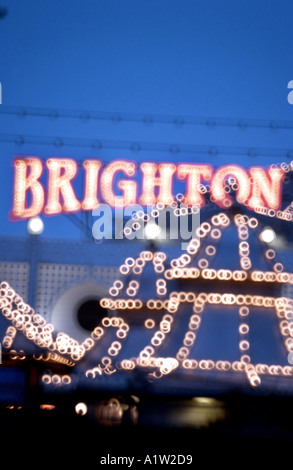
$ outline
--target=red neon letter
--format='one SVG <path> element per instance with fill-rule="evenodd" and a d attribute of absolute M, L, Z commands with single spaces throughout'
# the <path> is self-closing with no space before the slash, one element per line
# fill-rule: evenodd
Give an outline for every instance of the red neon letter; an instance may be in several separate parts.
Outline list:
<path fill-rule="evenodd" d="M 137 184 L 135 181 L 127 180 L 120 180 L 118 183 L 118 188 L 122 191 L 123 195 L 119 196 L 115 195 L 113 188 L 113 181 L 115 176 L 117 172 L 121 172 L 128 176 L 135 176 L 136 167 L 135 163 L 124 160 L 118 160 L 108 164 L 104 170 L 101 176 L 101 194 L 105 202 L 111 206 L 122 207 L 128 205 L 135 204 L 137 196 Z"/>
<path fill-rule="evenodd" d="M 57 214 L 63 211 L 70 212 L 78 211 L 81 206 L 75 195 L 71 182 L 76 175 L 77 171 L 77 164 L 75 160 L 64 158 L 60 159 L 56 158 L 51 158 L 45 162 L 49 171 L 48 184 L 48 200 L 45 209 L 46 214 Z M 60 202 L 60 194 L 63 198 L 63 207 Z M 63 174 L 61 174 L 61 170 L 63 170 Z"/>
<path fill-rule="evenodd" d="M 84 198 L 82 202 L 82 210 L 91 210 L 95 208 L 99 203 L 97 196 L 98 190 L 98 177 L 99 171 L 102 165 L 101 161 L 95 160 L 87 160 L 83 162 L 83 167 L 85 171 L 85 180 L 84 187 L 85 185 L 84 194 Z"/>
<path fill-rule="evenodd" d="M 14 161 L 15 174 L 13 203 L 12 216 L 20 218 L 30 218 L 35 216 L 42 211 L 44 203 L 44 189 L 41 183 L 38 181 L 42 174 L 43 170 L 42 161 L 38 158 L 34 157 L 30 157 L 22 160 L 18 159 Z M 30 206 L 26 208 L 28 192 L 30 190 L 31 198 Z"/>
<path fill-rule="evenodd" d="M 250 174 L 252 178 L 252 187 L 251 196 L 249 199 L 248 203 L 251 208 L 254 208 L 260 206 L 266 206 L 277 211 L 281 206 L 282 187 L 281 183 L 285 176 L 285 174 L 282 169 L 278 168 L 271 168 L 267 171 L 261 167 L 250 167 Z"/>
<path fill-rule="evenodd" d="M 185 164 L 179 164 L 177 172 L 178 178 L 182 180 L 187 178 L 187 190 L 185 196 L 187 204 L 193 205 L 197 205 L 201 207 L 204 205 L 204 197 L 200 194 L 199 187 L 201 183 L 201 178 L 207 181 L 209 181 L 212 175 L 212 167 L 209 165 Z"/>
<path fill-rule="evenodd" d="M 236 165 L 226 165 L 217 169 L 212 179 L 211 186 L 211 193 L 215 201 L 220 207 L 227 208 L 231 206 L 233 201 L 231 197 L 226 194 L 225 189 L 225 182 L 228 177 L 231 176 L 236 178 L 238 185 L 238 189 L 236 192 L 236 198 L 238 202 L 242 204 L 246 202 L 250 194 L 250 180 L 249 176 L 245 170 L 241 167 Z"/>
<path fill-rule="evenodd" d="M 156 203 L 157 201 L 161 202 L 166 205 L 170 204 L 174 201 L 174 197 L 172 193 L 173 180 L 173 176 L 176 170 L 176 166 L 174 164 L 166 163 L 158 164 L 145 162 L 140 165 L 140 168 L 143 174 L 142 191 L 140 199 L 140 203 L 144 205 L 148 205 Z M 156 198 L 155 191 L 155 187 L 159 187 L 159 192 Z M 155 176 L 158 171 L 160 176 Z"/>

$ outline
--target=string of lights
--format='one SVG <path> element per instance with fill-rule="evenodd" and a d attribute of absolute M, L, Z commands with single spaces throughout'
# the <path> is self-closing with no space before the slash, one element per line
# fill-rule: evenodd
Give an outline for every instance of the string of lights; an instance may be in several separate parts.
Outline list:
<path fill-rule="evenodd" d="M 269 157 L 284 158 L 288 161 L 293 159 L 293 148 L 242 147 L 240 146 L 217 146 L 175 143 L 153 142 L 138 142 L 117 140 L 90 138 L 82 138 L 32 135 L 8 134 L 0 134 L 0 143 L 11 143 L 20 146 L 27 145 L 41 145 L 52 146 L 59 149 L 65 147 L 90 148 L 96 151 L 104 149 L 117 150 L 127 150 L 136 154 L 142 151 L 153 152 L 165 152 L 174 156 L 180 153 L 199 155 L 207 155 L 214 158 L 222 155 L 245 156 L 253 159 L 257 157 Z"/>
<path fill-rule="evenodd" d="M 33 117 L 44 117 L 51 120 L 62 119 L 77 119 L 84 122 L 94 120 L 111 122 L 115 124 L 122 122 L 138 122 L 144 125 L 165 124 L 181 127 L 188 125 L 191 126 L 205 126 L 209 128 L 220 127 L 233 127 L 241 129 L 258 128 L 263 128 L 271 131 L 293 129 L 293 121 L 244 118 L 233 118 L 181 115 L 171 115 L 147 113 L 112 112 L 102 111 L 75 110 L 50 108 L 32 107 L 6 106 L 1 105 L 0 114 L 5 115 L 12 115 L 20 118 Z"/>
<path fill-rule="evenodd" d="M 215 279 L 223 282 L 232 280 L 244 283 L 248 279 L 255 283 L 292 284 L 292 273 L 285 272 L 283 264 L 275 261 L 275 250 L 266 249 L 265 257 L 272 266 L 268 271 L 254 270 L 250 259 L 251 233 L 258 229 L 258 219 L 239 214 L 230 217 L 224 213 L 213 215 L 210 221 L 201 223 L 195 234 L 201 241 L 196 238 L 192 238 L 185 253 L 170 261 L 171 268 L 166 270 L 167 255 L 163 252 L 142 251 L 137 258 L 128 257 L 120 268 L 120 278 L 115 280 L 109 291 L 109 296 L 101 299 L 101 306 L 110 310 L 118 310 L 121 316 L 112 315 L 104 317 L 101 322 L 81 344 L 63 332 L 54 332 L 54 327 L 28 305 L 22 299 L 6 281 L 0 284 L 0 308 L 4 317 L 10 322 L 3 339 L 3 348 L 8 352 L 11 360 L 25 360 L 26 354 L 22 351 L 11 350 L 17 333 L 21 332 L 43 350 L 48 350 L 51 360 L 60 361 L 72 366 L 78 362 L 105 337 L 111 341 L 98 363 L 92 368 L 85 371 L 86 378 L 94 379 L 98 376 L 115 374 L 118 370 L 129 371 L 136 368 L 147 370 L 150 381 L 161 378 L 179 368 L 203 371 L 241 372 L 245 374 L 251 386 L 256 387 L 262 383 L 260 376 L 264 375 L 293 377 L 293 367 L 288 355 L 288 364 L 255 363 L 250 354 L 249 319 L 258 309 L 274 311 L 279 328 L 282 351 L 284 346 L 289 356 L 293 349 L 293 310 L 292 299 L 286 297 L 262 295 L 239 290 L 235 293 L 220 290 L 194 292 L 189 290 L 168 292 L 169 281 L 181 277 L 189 279 L 202 278 L 209 282 Z M 238 335 L 239 359 L 233 362 L 220 358 L 216 361 L 209 358 L 201 359 L 191 357 L 198 335 L 204 311 L 214 305 L 237 310 L 239 317 Z M 226 269 L 212 269 L 211 264 L 218 251 L 218 241 L 223 236 L 225 229 L 233 224 L 238 234 L 239 270 L 233 271 Z M 136 357 L 120 358 L 120 352 L 124 345 L 124 341 L 131 333 L 131 322 L 128 314 L 124 315 L 123 311 L 143 310 L 145 315 L 144 326 L 151 334 Z M 161 357 L 160 347 L 168 337 L 174 335 L 174 324 L 182 304 L 191 304 L 189 323 L 180 347 L 174 356 Z M 156 296 L 146 302 L 139 296 L 143 281 L 139 277 L 143 272 L 147 264 L 152 264 L 156 278 L 155 282 Z M 42 378 L 43 384 L 68 385 L 72 382 L 69 376 L 50 375 L 46 373 Z M 106 333 L 109 329 L 113 331 L 116 338 Z"/>

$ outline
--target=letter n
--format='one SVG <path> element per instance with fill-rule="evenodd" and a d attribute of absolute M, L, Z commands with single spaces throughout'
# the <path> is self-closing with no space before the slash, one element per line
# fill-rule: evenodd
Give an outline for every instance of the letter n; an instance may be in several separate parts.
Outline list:
<path fill-rule="evenodd" d="M 252 185 L 251 194 L 249 199 L 248 204 L 251 208 L 254 208 L 264 206 L 276 210 L 280 209 L 282 200 L 282 182 L 285 176 L 285 174 L 281 168 L 271 168 L 267 171 L 261 167 L 250 167 L 250 174 L 252 178 Z"/>

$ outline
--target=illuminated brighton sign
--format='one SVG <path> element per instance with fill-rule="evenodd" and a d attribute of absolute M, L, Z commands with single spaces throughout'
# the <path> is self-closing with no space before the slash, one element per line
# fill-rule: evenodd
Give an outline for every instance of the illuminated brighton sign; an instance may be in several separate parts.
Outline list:
<path fill-rule="evenodd" d="M 12 217 L 16 219 L 27 219 L 43 213 L 47 215 L 57 215 L 64 212 L 68 213 L 94 210 L 101 202 L 113 207 L 123 207 L 137 203 L 146 206 L 160 202 L 167 206 L 175 201 L 174 188 L 175 181 L 184 185 L 184 202 L 189 205 L 203 207 L 205 203 L 204 193 L 208 186 L 211 200 L 223 209 L 229 208 L 234 200 L 226 191 L 227 180 L 233 178 L 235 189 L 235 201 L 252 209 L 260 207 L 276 210 L 280 210 L 282 199 L 282 186 L 285 173 L 280 167 L 264 168 L 260 166 L 252 166 L 248 170 L 236 164 L 226 164 L 215 169 L 211 164 L 189 163 L 165 163 L 143 162 L 139 164 L 129 160 L 114 160 L 104 165 L 102 161 L 93 159 L 85 160 L 80 165 L 76 160 L 69 158 L 50 158 L 44 163 L 40 158 L 28 156 L 14 159 L 14 179 Z M 83 180 L 82 198 L 77 196 L 75 179 L 81 176 Z"/>

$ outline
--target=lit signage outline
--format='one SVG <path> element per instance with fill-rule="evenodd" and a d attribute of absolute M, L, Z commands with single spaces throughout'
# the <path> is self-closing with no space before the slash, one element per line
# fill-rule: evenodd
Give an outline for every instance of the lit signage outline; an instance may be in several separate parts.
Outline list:
<path fill-rule="evenodd" d="M 251 264 L 249 234 L 258 229 L 258 222 L 256 218 L 240 214 L 230 216 L 223 212 L 211 217 L 210 222 L 203 222 L 197 230 L 201 243 L 196 238 L 192 238 L 185 253 L 171 260 L 169 269 L 166 269 L 166 253 L 142 250 L 137 258 L 128 257 L 120 267 L 120 276 L 109 289 L 109 296 L 101 299 L 101 306 L 113 311 L 113 316 L 104 317 L 100 326 L 95 327 L 89 336 L 81 343 L 63 332 L 54 330 L 54 326 L 41 315 L 36 313 L 14 290 L 7 282 L 0 283 L 0 312 L 11 324 L 6 330 L 2 343 L 5 352 L 10 352 L 9 356 L 11 360 L 26 360 L 26 352 L 11 349 L 18 331 L 41 348 L 41 353 L 33 356 L 35 360 L 59 362 L 73 368 L 94 347 L 99 348 L 99 343 L 109 329 L 113 328 L 116 338 L 112 339 L 103 354 L 97 355 L 97 365 L 85 371 L 85 378 L 95 379 L 105 374 L 112 375 L 120 371 L 129 372 L 138 368 L 147 372 L 150 381 L 157 380 L 179 369 L 185 370 L 190 373 L 215 371 L 244 374 L 253 388 L 261 385 L 263 376 L 293 377 L 293 368 L 291 360 L 289 365 L 259 363 L 252 360 L 249 335 L 250 329 L 249 318 L 255 309 L 273 310 L 279 327 L 279 334 L 285 349 L 290 356 L 293 351 L 293 332 L 290 320 L 293 314 L 293 301 L 287 297 L 247 294 L 239 289 L 236 294 L 230 291 L 215 290 L 211 292 L 187 290 L 167 292 L 167 281 L 174 279 L 187 279 L 194 280 L 203 279 L 207 282 L 216 280 L 224 284 L 232 280 L 242 285 L 248 280 L 259 285 L 263 283 L 267 285 L 293 283 L 293 273 L 284 271 L 283 263 L 275 261 L 276 252 L 272 249 L 265 249 L 264 257 L 273 263 L 272 269 L 268 271 L 255 270 Z M 191 356 L 201 325 L 203 312 L 208 305 L 214 305 L 238 309 L 239 321 L 239 358 L 233 362 L 225 359 L 212 360 L 208 357 L 204 359 L 197 359 Z M 212 261 L 217 253 L 218 240 L 222 237 L 225 229 L 233 223 L 238 235 L 238 250 L 240 269 L 212 269 Z M 151 334 L 136 357 L 120 358 L 120 352 L 125 345 L 124 341 L 131 333 L 127 311 L 146 309 L 144 326 Z M 190 304 L 190 318 L 182 343 L 175 356 L 160 356 L 160 347 L 174 331 L 174 319 L 182 304 Z M 152 264 L 155 272 L 158 276 L 156 283 L 156 296 L 147 300 L 145 305 L 139 294 L 140 286 L 139 277 L 148 263 Z M 69 374 L 64 375 L 45 373 L 42 377 L 43 385 L 70 385 L 72 380 Z M 160 320 L 153 320 L 160 311 L 164 313 Z M 129 272 L 135 275 L 131 281 L 128 277 Z M 205 257 L 199 257 L 201 247 Z M 119 312 L 120 316 L 114 314 L 115 309 Z M 193 266 L 193 261 L 197 261 L 197 266 Z"/>
<path fill-rule="evenodd" d="M 13 201 L 11 214 L 13 219 L 27 219 L 43 213 L 49 215 L 77 212 L 81 210 L 93 210 L 98 204 L 103 202 L 113 207 L 123 207 L 137 203 L 147 206 L 160 202 L 167 205 L 175 201 L 173 186 L 175 179 L 179 182 L 185 182 L 184 204 L 203 207 L 205 203 L 202 188 L 204 184 L 209 186 L 211 200 L 224 209 L 231 207 L 233 199 L 225 190 L 227 179 L 232 177 L 236 182 L 235 200 L 253 210 L 260 207 L 276 210 L 281 209 L 282 193 L 282 183 L 286 174 L 280 167 L 271 167 L 266 169 L 260 166 L 252 166 L 248 170 L 236 164 L 223 165 L 215 169 L 212 165 L 199 163 L 167 163 L 141 162 L 138 169 L 137 163 L 129 160 L 114 160 L 104 165 L 101 160 L 88 159 L 84 160 L 81 166 L 84 176 L 83 194 L 81 202 L 77 197 L 74 185 L 74 180 L 78 175 L 79 169 L 77 161 L 72 158 L 64 158 L 50 157 L 45 163 L 38 157 L 30 156 L 16 158 L 13 163 L 14 167 Z M 47 189 L 41 181 L 45 169 L 47 173 Z M 139 168 L 141 179 L 140 187 L 136 179 Z M 120 172 L 123 176 L 116 181 L 116 177 Z"/>

